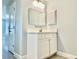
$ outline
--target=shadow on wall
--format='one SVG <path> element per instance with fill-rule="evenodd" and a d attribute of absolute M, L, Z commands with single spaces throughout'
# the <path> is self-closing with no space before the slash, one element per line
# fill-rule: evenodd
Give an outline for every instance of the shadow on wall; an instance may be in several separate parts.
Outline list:
<path fill-rule="evenodd" d="M 60 51 L 64 52 L 65 49 L 62 41 L 60 36 L 59 35 L 58 33 L 58 38 L 57 47 L 58 51 Z"/>

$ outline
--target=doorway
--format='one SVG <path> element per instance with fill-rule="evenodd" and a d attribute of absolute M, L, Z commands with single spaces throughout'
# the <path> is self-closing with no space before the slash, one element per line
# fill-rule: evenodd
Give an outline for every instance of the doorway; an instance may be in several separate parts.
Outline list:
<path fill-rule="evenodd" d="M 15 51 L 15 44 L 16 34 L 15 25 L 16 27 L 15 14 L 15 7 L 12 6 L 10 9 L 9 16 L 9 22 L 8 20 L 9 24 L 8 29 L 9 34 L 8 39 L 9 37 L 8 42 L 8 48 L 10 52 L 14 53 Z"/>

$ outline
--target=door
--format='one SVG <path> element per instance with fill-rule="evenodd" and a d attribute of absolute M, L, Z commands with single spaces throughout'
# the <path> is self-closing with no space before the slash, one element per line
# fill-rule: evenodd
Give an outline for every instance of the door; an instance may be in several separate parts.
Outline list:
<path fill-rule="evenodd" d="M 9 47 L 9 52 L 10 50 L 13 54 L 15 46 L 15 11 L 13 7 L 10 11 L 9 18 L 9 28 L 8 26 L 9 30 L 9 45 L 8 43 Z"/>

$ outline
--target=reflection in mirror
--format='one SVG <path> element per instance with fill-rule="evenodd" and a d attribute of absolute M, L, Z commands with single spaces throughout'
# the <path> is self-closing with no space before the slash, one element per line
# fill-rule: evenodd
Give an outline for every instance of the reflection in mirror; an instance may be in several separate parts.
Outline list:
<path fill-rule="evenodd" d="M 46 12 L 45 8 L 33 7 L 32 8 L 28 8 L 28 23 L 29 25 L 40 26 L 45 26 L 46 24 Z"/>
<path fill-rule="evenodd" d="M 52 11 L 48 13 L 47 18 L 47 24 L 49 25 L 53 25 L 57 24 L 57 10 L 55 9 L 56 10 L 52 10 Z"/>

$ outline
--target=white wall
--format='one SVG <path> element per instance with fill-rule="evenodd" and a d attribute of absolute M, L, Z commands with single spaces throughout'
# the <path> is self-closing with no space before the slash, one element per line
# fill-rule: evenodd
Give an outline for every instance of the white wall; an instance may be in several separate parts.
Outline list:
<path fill-rule="evenodd" d="M 21 53 L 22 49 L 22 44 L 21 46 L 22 38 L 22 3 L 21 5 L 22 0 L 16 0 L 16 34 L 15 47 L 15 51 L 18 55 L 22 55 L 22 51 Z"/>
<path fill-rule="evenodd" d="M 76 35 L 77 37 L 76 33 L 77 35 L 76 31 L 77 31 L 76 25 L 77 27 L 76 23 L 76 19 L 77 21 L 76 16 L 76 0 L 65 0 L 67 1 L 63 1 L 62 5 L 60 6 L 62 6 L 60 10 L 59 11 L 59 15 L 61 16 L 58 17 L 59 21 L 58 20 L 59 34 L 59 41 L 58 50 L 59 50 L 72 54 L 77 55 L 77 40 Z M 61 44 L 62 44 L 62 45 L 61 46 Z M 62 49 L 61 50 L 61 48 L 62 48 Z"/>
<path fill-rule="evenodd" d="M 77 27 L 76 23 L 77 19 L 76 18 L 76 0 L 47 0 L 49 1 L 48 4 L 48 12 L 53 9 L 56 8 L 57 10 L 57 14 L 58 12 L 57 16 L 58 24 L 57 23 L 58 27 L 58 35 L 59 33 L 58 37 L 59 35 L 58 44 L 58 49 L 59 51 L 63 51 L 67 53 L 74 54 L 72 55 L 77 55 L 77 40 L 76 35 L 77 37 L 76 33 L 77 35 L 76 31 L 77 31 L 76 25 Z"/>
<path fill-rule="evenodd" d="M 27 55 L 27 34 L 26 34 L 26 31 L 27 31 L 27 24 L 28 24 L 28 8 L 32 3 L 31 3 L 32 1 L 31 0 L 20 0 L 20 3 L 18 4 L 19 7 L 17 7 L 18 10 L 20 9 L 20 11 L 17 11 L 17 12 L 20 12 L 20 14 L 18 14 L 21 17 L 20 20 L 21 20 L 21 25 L 22 27 L 20 27 L 21 28 L 21 31 L 18 32 L 21 32 L 20 48 L 21 48 L 20 54 L 21 53 L 21 56 L 24 56 Z M 20 8 L 18 9 L 18 8 Z M 20 15 L 20 14 L 22 14 Z M 19 18 L 19 17 L 18 17 Z M 19 19 L 18 19 L 19 20 Z M 22 31 L 22 32 L 21 31 Z"/>

